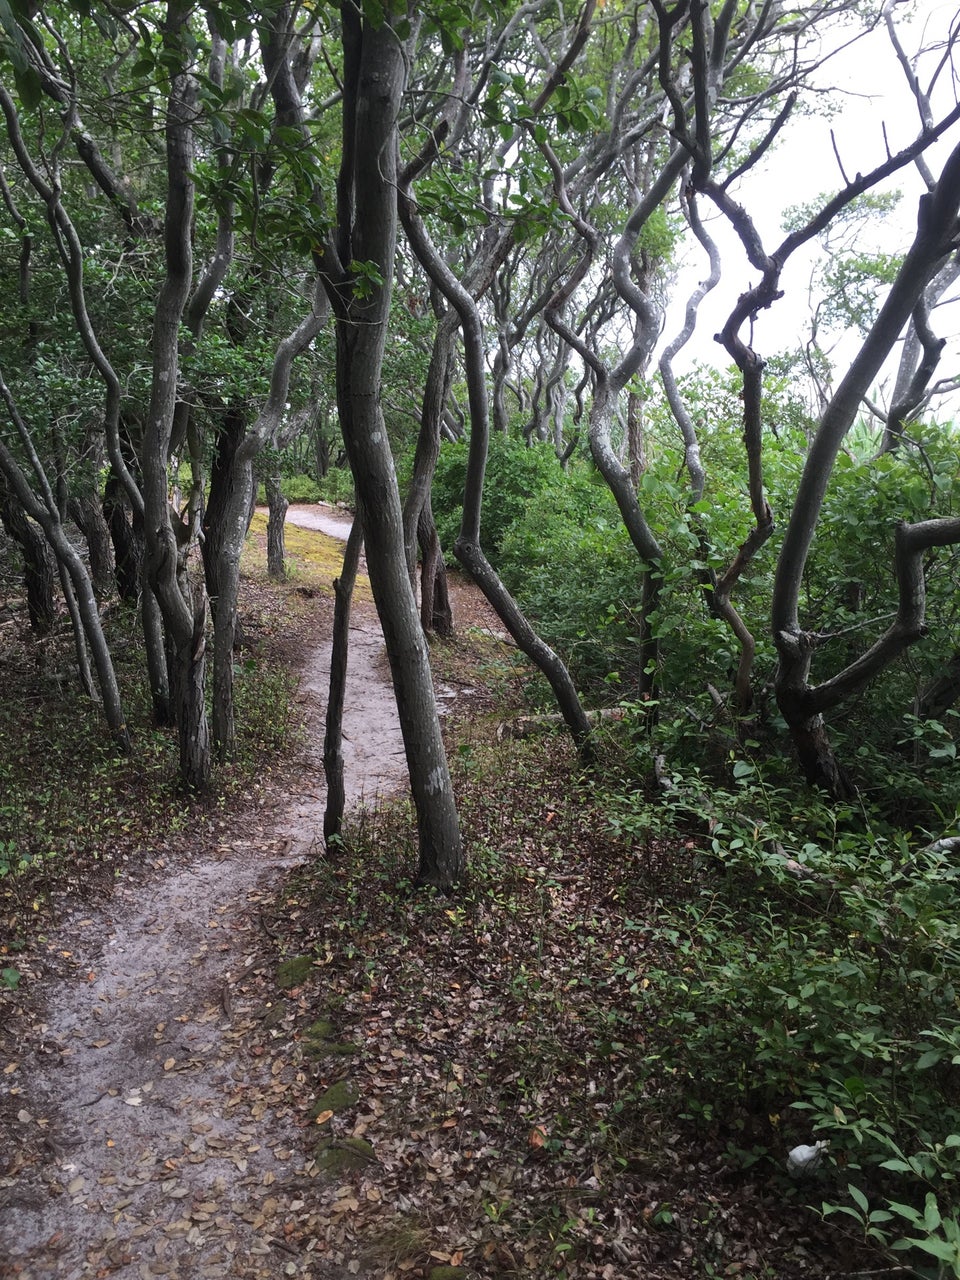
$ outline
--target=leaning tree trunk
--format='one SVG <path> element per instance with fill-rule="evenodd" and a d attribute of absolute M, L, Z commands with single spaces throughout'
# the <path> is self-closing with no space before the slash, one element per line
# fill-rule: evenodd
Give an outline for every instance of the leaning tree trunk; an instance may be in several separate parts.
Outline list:
<path fill-rule="evenodd" d="M 928 521 L 897 528 L 897 573 L 900 590 L 900 608 L 893 626 L 868 652 L 838 675 L 814 688 L 809 682 L 812 638 L 800 629 L 799 606 L 806 564 L 837 454 L 869 388 L 930 281 L 955 249 L 960 205 L 960 150 L 958 146 L 951 154 L 933 191 L 921 198 L 917 233 L 886 299 L 859 352 L 824 411 L 806 459 L 778 561 L 772 600 L 772 628 L 779 658 L 775 695 L 796 745 L 804 775 L 833 794 L 843 796 L 843 773 L 821 724 L 821 715 L 864 687 L 923 631 L 924 593 L 922 554 L 931 547 L 956 541 L 954 521 Z"/>
<path fill-rule="evenodd" d="M 463 336 L 471 425 L 461 527 L 453 552 L 464 565 L 523 653 L 538 667 L 550 684 L 558 706 L 582 760 L 588 761 L 593 753 L 591 727 L 570 674 L 561 658 L 535 631 L 487 559 L 480 542 L 481 513 L 489 437 L 489 400 L 487 395 L 483 325 L 476 299 L 454 274 L 433 243 L 415 203 L 411 188 L 414 178 L 430 160 L 432 150 L 429 146 L 420 164 L 408 166 L 400 186 L 399 208 L 411 248 L 437 288 L 443 293 L 459 317 Z"/>

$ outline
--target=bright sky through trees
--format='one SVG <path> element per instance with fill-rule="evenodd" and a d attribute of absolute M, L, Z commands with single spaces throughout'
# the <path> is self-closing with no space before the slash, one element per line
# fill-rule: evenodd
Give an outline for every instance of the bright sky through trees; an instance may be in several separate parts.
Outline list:
<path fill-rule="evenodd" d="M 886 29 L 881 22 L 868 36 L 848 45 L 844 28 L 834 30 L 836 47 L 815 78 L 824 91 L 822 106 L 792 120 L 779 143 L 741 183 L 735 195 L 750 211 L 769 251 L 783 239 L 783 221 L 793 207 L 810 204 L 816 193 L 830 195 L 857 172 L 866 172 L 909 143 L 915 135 L 921 115 Z M 916 67 L 921 87 L 927 91 L 936 73 L 930 101 L 942 114 L 957 100 L 959 70 L 943 62 L 942 44 L 960 20 L 960 11 L 952 0 L 939 3 L 896 4 L 893 13 L 906 57 L 912 61 L 919 48 L 927 51 Z M 755 277 L 726 221 L 705 207 L 705 221 L 723 250 L 723 275 L 720 285 L 701 307 L 697 332 L 678 363 L 683 367 L 694 360 L 725 367 L 728 356 L 714 340 L 736 298 Z M 796 351 L 809 338 L 811 323 L 808 297 L 811 275 L 824 252 L 816 241 L 789 261 L 781 279 L 786 296 L 756 320 L 755 347 L 765 357 L 787 350 Z M 910 166 L 876 189 L 901 196 L 898 206 L 882 220 L 873 218 L 862 230 L 857 247 L 864 252 L 902 254 L 916 229 L 917 203 L 925 188 L 917 169 Z M 947 300 L 937 310 L 936 331 L 948 341 L 940 364 L 944 375 L 953 370 L 960 355 L 960 312 Z M 694 246 L 685 262 L 664 333 L 665 341 L 672 337 L 686 292 L 705 272 L 702 255 Z M 839 369 L 856 346 L 842 332 L 823 337 Z M 933 148 L 926 160 L 936 176 L 951 147 L 947 138 Z M 888 364 L 888 371 L 896 366 L 897 350 Z"/>

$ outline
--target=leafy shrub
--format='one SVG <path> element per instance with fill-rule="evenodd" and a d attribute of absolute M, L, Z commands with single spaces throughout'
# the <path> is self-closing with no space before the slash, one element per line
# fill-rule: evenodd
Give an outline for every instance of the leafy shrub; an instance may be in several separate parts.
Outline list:
<path fill-rule="evenodd" d="M 285 476 L 282 482 L 282 490 L 289 503 L 314 503 L 325 500 L 321 487 L 311 476 L 303 474 Z M 260 482 L 257 493 L 257 503 L 264 506 L 267 500 L 264 484 Z"/>
<path fill-rule="evenodd" d="M 650 1081 L 678 1097 L 687 1117 L 707 1119 L 741 1133 L 753 1122 L 783 1130 L 783 1151 L 812 1134 L 829 1139 L 841 1194 L 851 1197 L 868 1239 L 885 1247 L 918 1248 L 946 1261 L 954 1257 L 949 1215 L 927 1214 L 930 1235 L 896 1242 L 890 1224 L 898 1214 L 916 1228 L 930 1203 L 955 1204 L 960 1167 L 960 868 L 950 846 L 909 841 L 903 833 L 874 827 L 856 809 L 832 807 L 769 785 L 752 760 L 731 760 L 732 786 L 725 789 L 698 776 L 674 777 L 662 821 L 679 831 L 701 828 L 700 855 L 661 905 L 660 918 L 646 929 L 645 954 L 661 958 L 647 965 L 623 1022 L 646 1027 L 643 1057 L 637 1062 L 638 1092 L 650 1091 Z M 610 800 L 616 831 L 647 843 L 650 837 L 647 807 L 622 798 Z"/>
<path fill-rule="evenodd" d="M 503 540 L 508 530 L 516 523 L 522 522 L 531 500 L 547 492 L 558 494 L 564 489 L 564 474 L 551 446 L 536 444 L 529 447 L 522 441 L 496 434 L 491 439 L 487 464 L 481 525 L 481 545 L 495 567 L 499 568 Z M 445 444 L 441 450 L 433 486 L 433 508 L 440 540 L 445 553 L 451 554 L 460 529 L 468 447 L 467 441 Z"/>

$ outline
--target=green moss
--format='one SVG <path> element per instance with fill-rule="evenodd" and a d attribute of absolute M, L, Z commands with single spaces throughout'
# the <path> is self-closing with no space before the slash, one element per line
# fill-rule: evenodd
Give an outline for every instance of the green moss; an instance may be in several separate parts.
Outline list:
<path fill-rule="evenodd" d="M 350 1137 L 335 1142 L 329 1139 L 323 1141 L 316 1147 L 315 1158 L 318 1167 L 323 1173 L 336 1174 L 362 1169 L 376 1160 L 375 1152 L 371 1144 L 360 1138 Z"/>
<path fill-rule="evenodd" d="M 297 956 L 284 961 L 279 966 L 277 972 L 277 983 L 280 988 L 286 990 L 302 984 L 310 975 L 313 969 L 314 957 L 310 956 Z"/>
<path fill-rule="evenodd" d="M 310 1114 L 314 1118 L 325 1111 L 339 1111 L 354 1105 L 359 1097 L 359 1089 L 356 1083 L 348 1078 L 334 1083 L 319 1096 L 311 1109 Z"/>

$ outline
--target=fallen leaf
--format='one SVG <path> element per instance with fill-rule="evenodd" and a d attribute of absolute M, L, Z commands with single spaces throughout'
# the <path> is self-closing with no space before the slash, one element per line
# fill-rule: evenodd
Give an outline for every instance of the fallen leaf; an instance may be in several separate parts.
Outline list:
<path fill-rule="evenodd" d="M 333 1110 L 326 1109 L 320 1112 L 317 1116 L 315 1122 L 317 1124 L 322 1124 L 327 1121 L 335 1114 Z"/>

